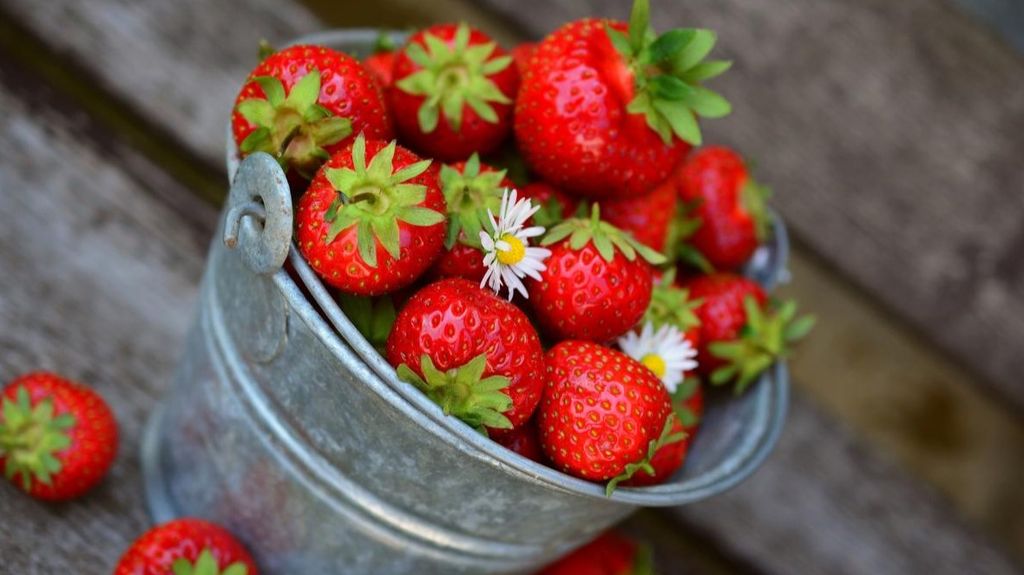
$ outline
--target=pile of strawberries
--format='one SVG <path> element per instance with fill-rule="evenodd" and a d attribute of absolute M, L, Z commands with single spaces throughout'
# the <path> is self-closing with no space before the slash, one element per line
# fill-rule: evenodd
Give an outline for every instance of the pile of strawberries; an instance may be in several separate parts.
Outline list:
<path fill-rule="evenodd" d="M 697 119 L 728 115 L 731 105 L 703 83 L 727 70 L 730 63 L 706 58 L 717 40 L 713 31 L 681 28 L 657 36 L 649 25 L 647 0 L 637 0 L 629 22 L 588 19 L 568 23 L 538 43 L 505 50 L 485 34 L 463 23 L 436 25 L 413 34 L 397 49 L 382 38 L 378 51 L 363 61 L 325 46 L 299 45 L 265 55 L 238 95 L 231 126 L 241 156 L 264 151 L 279 160 L 297 197 L 296 244 L 307 262 L 336 293 L 344 311 L 396 369 L 400 379 L 418 388 L 450 414 L 523 456 L 608 487 L 665 482 L 681 465 L 703 409 L 701 381 L 743 390 L 811 328 L 811 319 L 795 319 L 795 305 L 771 303 L 761 286 L 737 274 L 771 233 L 765 188 L 753 181 L 740 155 L 722 146 L 691 149 L 702 142 Z"/>
<path fill-rule="evenodd" d="M 717 37 L 706 29 L 675 29 L 656 36 L 649 25 L 647 0 L 636 0 L 629 22 L 589 19 L 568 23 L 538 43 L 519 45 L 509 52 L 468 24 L 436 25 L 411 35 L 401 48 L 387 45 L 363 61 L 325 46 L 299 45 L 266 54 L 241 89 L 231 118 L 238 154 L 268 153 L 279 162 L 297 199 L 295 242 L 307 262 L 333 290 L 346 314 L 396 369 L 400 379 L 416 387 L 448 413 L 524 457 L 612 489 L 663 483 L 681 467 L 703 411 L 703 385 L 728 386 L 741 393 L 808 331 L 814 320 L 796 317 L 795 304 L 771 301 L 761 286 L 739 274 L 773 230 L 765 204 L 767 190 L 753 181 L 740 154 L 723 147 L 702 147 L 698 118 L 718 118 L 731 112 L 729 102 L 703 85 L 729 68 L 729 62 L 707 59 Z M 109 408 L 89 389 L 51 374 L 37 373 L 16 379 L 0 395 L 0 466 L 20 488 L 45 500 L 65 500 L 82 494 L 103 478 L 116 454 L 117 428 Z M 186 520 L 155 528 L 126 553 L 116 573 L 256 574 L 251 558 L 224 530 L 198 520 Z"/>

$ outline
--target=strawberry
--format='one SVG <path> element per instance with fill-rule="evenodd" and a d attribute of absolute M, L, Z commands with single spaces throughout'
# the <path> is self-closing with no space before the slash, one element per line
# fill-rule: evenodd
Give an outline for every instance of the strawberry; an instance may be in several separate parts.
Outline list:
<path fill-rule="evenodd" d="M 232 116 L 232 132 L 240 153 L 244 156 L 257 151 L 269 153 L 277 159 L 286 172 L 297 172 L 302 178 L 312 178 L 319 166 L 335 153 L 351 143 L 353 134 L 365 133 L 370 138 L 387 140 L 393 137 L 391 120 L 381 91 L 365 68 L 355 58 L 323 46 L 296 45 L 268 56 L 252 71 L 236 100 Z"/>
<path fill-rule="evenodd" d="M 654 575 L 652 552 L 648 546 L 638 544 L 614 531 L 608 531 L 586 545 L 578 549 L 541 571 L 538 575 Z"/>
<path fill-rule="evenodd" d="M 499 444 L 514 452 L 535 462 L 543 462 L 544 457 L 539 438 L 539 434 L 535 419 L 531 419 L 528 423 L 515 429 L 493 433 L 493 439 Z"/>
<path fill-rule="evenodd" d="M 564 220 L 573 216 L 578 208 L 579 201 L 545 182 L 537 181 L 519 187 L 519 192 L 541 208 L 532 218 L 534 224 L 544 227 L 549 229 Z"/>
<path fill-rule="evenodd" d="M 523 42 L 515 46 L 511 51 L 515 66 L 521 77 L 525 75 L 529 61 L 535 51 L 536 43 L 532 42 Z"/>
<path fill-rule="evenodd" d="M 298 247 L 310 265 L 326 282 L 345 293 L 357 295 L 379 295 L 397 290 L 414 282 L 442 252 L 444 238 L 446 205 L 438 184 L 436 170 L 430 168 L 430 162 L 395 144 L 365 139 L 360 134 L 351 145 L 335 154 L 318 172 L 299 202 L 296 218 Z"/>
<path fill-rule="evenodd" d="M 363 63 L 366 69 L 370 72 L 374 79 L 382 89 L 388 88 L 392 83 L 392 74 L 395 56 L 395 51 L 396 47 L 391 37 L 385 33 L 380 33 L 376 40 L 372 54 L 363 59 Z"/>
<path fill-rule="evenodd" d="M 114 575 L 179 575 L 257 575 L 256 566 L 246 549 L 227 531 L 217 525 L 198 519 L 186 518 L 172 521 L 156 527 L 148 531 L 135 541 L 123 555 L 114 571 Z"/>
<path fill-rule="evenodd" d="M 538 413 L 542 448 L 555 467 L 571 475 L 593 481 L 608 481 L 608 494 L 619 481 L 628 480 L 639 469 L 649 469 L 650 458 L 665 445 L 682 440 L 682 436 L 671 432 L 676 418 L 672 412 L 669 394 L 659 379 L 646 367 L 623 353 L 587 341 L 565 340 L 556 345 L 545 354 L 546 384 Z"/>
<path fill-rule="evenodd" d="M 672 407 L 676 415 L 671 433 L 685 434 L 685 438 L 681 441 L 669 444 L 656 451 L 650 462 L 651 471 L 640 469 L 628 480 L 621 484 L 629 486 L 645 486 L 663 483 L 667 480 L 682 466 L 703 412 L 703 396 L 698 378 L 687 378 L 671 396 Z"/>
<path fill-rule="evenodd" d="M 768 190 L 755 182 L 749 175 L 743 160 L 736 152 L 724 147 L 709 147 L 699 151 L 688 160 L 681 171 L 679 194 L 683 202 L 692 207 L 691 215 L 701 222 L 689 240 L 716 270 L 735 270 L 747 262 L 755 250 L 767 238 L 769 221 L 765 206 Z"/>
<path fill-rule="evenodd" d="M 16 378 L 7 385 L 0 396 L 0 462 L 6 478 L 34 497 L 49 501 L 63 501 L 78 497 L 98 484 L 111 467 L 117 451 L 118 437 L 116 422 L 110 408 L 98 394 L 89 388 L 51 373 L 35 372 Z"/>
<path fill-rule="evenodd" d="M 527 423 L 540 399 L 544 383 L 543 368 L 543 351 L 536 332 L 522 311 L 472 282 L 461 278 L 450 278 L 428 285 L 411 298 L 399 314 L 387 343 L 387 359 L 398 371 L 400 378 L 418 387 L 449 414 L 458 417 L 478 430 L 515 428 Z"/>
<path fill-rule="evenodd" d="M 789 346 L 806 335 L 814 325 L 814 318 L 809 316 L 796 318 L 796 303 L 789 301 L 778 307 L 770 306 L 763 288 L 751 280 L 737 275 L 724 272 L 690 279 L 683 286 L 689 290 L 691 296 L 702 301 L 695 311 L 701 323 L 701 345 L 699 349 L 699 370 L 702 375 L 709 375 L 712 385 L 723 385 L 734 381 L 737 394 L 741 392 L 780 357 L 787 355 Z"/>
<path fill-rule="evenodd" d="M 720 117 L 730 113 L 730 104 L 719 95 L 703 87 L 700 83 L 727 70 L 729 62 L 703 61 L 717 40 L 713 31 L 698 29 L 676 29 L 656 37 L 649 27 L 648 0 L 635 0 L 630 23 L 607 20 L 585 19 L 569 23 L 545 38 L 535 49 L 516 101 L 514 132 L 520 148 L 531 169 L 553 185 L 592 198 L 640 196 L 667 178 L 701 136 L 695 116 Z"/>
<path fill-rule="evenodd" d="M 622 230 L 631 233 L 634 238 L 654 250 L 661 252 L 665 250 L 670 228 L 676 209 L 677 195 L 675 183 L 671 177 L 656 186 L 646 195 L 615 200 L 601 200 L 602 218 Z"/>
<path fill-rule="evenodd" d="M 594 205 L 590 219 L 574 218 L 566 221 L 550 230 L 541 243 L 552 250 L 539 280 L 530 280 L 528 286 L 531 304 L 542 327 L 554 339 L 582 339 L 603 342 L 621 335 L 636 325 L 648 307 L 652 289 L 652 264 L 664 262 L 663 257 L 606 222 L 600 220 L 600 208 Z"/>
<path fill-rule="evenodd" d="M 414 34 L 396 56 L 393 72 L 394 84 L 388 92 L 397 127 L 404 141 L 415 149 L 443 161 L 463 160 L 475 152 L 486 154 L 498 148 L 511 130 L 512 103 L 518 89 L 519 75 L 512 58 L 487 35 L 462 23 L 436 25 Z"/>
<path fill-rule="evenodd" d="M 448 231 L 445 242 L 446 250 L 438 261 L 434 271 L 438 277 L 461 277 L 478 282 L 482 279 L 487 269 L 483 262 L 484 258 L 479 235 L 484 228 L 487 208 L 496 214 L 500 209 L 503 189 L 515 187 L 505 176 L 505 170 L 500 171 L 480 162 L 478 155 L 474 153 L 466 162 L 460 162 L 453 165 L 443 165 L 440 170 L 440 183 L 449 211 Z"/>

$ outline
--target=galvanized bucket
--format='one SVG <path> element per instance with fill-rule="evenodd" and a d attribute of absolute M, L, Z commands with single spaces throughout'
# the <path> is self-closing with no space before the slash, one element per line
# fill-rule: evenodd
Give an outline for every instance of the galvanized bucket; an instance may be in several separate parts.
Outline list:
<path fill-rule="evenodd" d="M 225 525 L 250 547 L 264 575 L 344 574 L 510 574 L 531 572 L 586 541 L 641 506 L 675 506 L 703 499 L 733 486 L 751 474 L 769 453 L 780 432 L 787 404 L 788 378 L 785 364 L 776 364 L 744 396 L 711 401 L 684 468 L 670 483 L 646 488 L 621 488 L 607 498 L 603 486 L 573 478 L 510 452 L 443 412 L 416 389 L 398 380 L 393 369 L 354 328 L 292 244 L 292 203 L 286 178 L 272 157 L 258 153 L 240 162 L 229 142 L 228 167 L 234 179 L 203 279 L 198 313 L 171 390 L 152 417 L 143 442 L 143 462 L 148 503 L 155 521 L 197 515 Z M 787 243 L 784 227 L 776 217 L 774 240 L 755 256 L 748 273 L 769 287 L 785 274 Z M 377 31 L 360 30 L 324 33 L 301 39 L 357 53 L 373 44 Z"/>

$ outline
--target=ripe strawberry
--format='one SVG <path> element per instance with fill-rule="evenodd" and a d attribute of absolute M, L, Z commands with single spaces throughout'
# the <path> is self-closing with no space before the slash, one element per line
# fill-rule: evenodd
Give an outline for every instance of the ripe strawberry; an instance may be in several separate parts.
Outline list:
<path fill-rule="evenodd" d="M 444 239 L 446 205 L 438 184 L 436 170 L 430 168 L 430 162 L 395 144 L 365 139 L 360 135 L 351 145 L 335 154 L 319 171 L 307 190 L 300 199 L 296 218 L 298 247 L 311 267 L 328 283 L 343 292 L 358 295 L 379 295 L 397 290 L 414 282 L 441 253 Z"/>
<path fill-rule="evenodd" d="M 631 233 L 635 239 L 655 250 L 661 252 L 665 251 L 670 228 L 676 209 L 677 195 L 675 183 L 672 178 L 668 178 L 645 195 L 616 200 L 601 200 L 602 218 L 624 231 Z"/>
<path fill-rule="evenodd" d="M 579 201 L 547 183 L 539 181 L 521 186 L 518 190 L 523 196 L 530 198 L 534 205 L 540 204 L 541 208 L 532 218 L 534 224 L 550 229 L 564 220 L 573 217 L 579 205 Z"/>
<path fill-rule="evenodd" d="M 487 208 L 497 215 L 500 207 L 503 189 L 515 187 L 505 176 L 505 170 L 500 171 L 480 162 L 478 155 L 474 153 L 467 162 L 460 162 L 453 165 L 443 165 L 440 170 L 440 185 L 449 210 L 449 221 L 445 245 L 446 250 L 436 264 L 434 271 L 438 277 L 462 277 L 479 283 L 486 271 L 479 235 L 483 228 Z"/>
<path fill-rule="evenodd" d="M 768 235 L 769 218 L 765 210 L 765 200 L 768 194 L 767 189 L 757 184 L 749 175 L 742 158 L 736 152 L 724 147 L 709 147 L 699 151 L 688 160 L 681 171 L 679 194 L 683 202 L 692 207 L 692 215 L 701 221 L 690 240 L 693 246 L 703 254 L 711 266 L 719 270 L 735 270 L 747 262 L 757 247 Z"/>
<path fill-rule="evenodd" d="M 651 472 L 640 468 L 628 481 L 623 481 L 621 485 L 634 486 L 645 486 L 663 483 L 667 480 L 682 466 L 703 412 L 703 396 L 698 378 L 687 378 L 671 396 L 672 406 L 676 416 L 671 433 L 685 435 L 684 440 L 666 445 L 659 449 L 650 460 Z"/>
<path fill-rule="evenodd" d="M 555 467 L 574 476 L 593 481 L 609 481 L 608 492 L 620 481 L 629 479 L 639 469 L 649 467 L 650 456 L 666 444 L 680 441 L 683 437 L 669 432 L 674 424 L 669 394 L 661 382 L 648 368 L 624 354 L 591 342 L 567 340 L 552 347 L 545 356 L 547 378 L 542 401 L 538 411 L 542 448 Z"/>
<path fill-rule="evenodd" d="M 429 285 L 413 296 L 399 314 L 387 343 L 387 360 L 398 369 L 400 378 L 417 386 L 449 414 L 458 417 L 476 429 L 506 429 L 523 425 L 528 421 L 540 399 L 544 383 L 542 347 L 536 332 L 522 311 L 472 282 L 461 278 L 450 278 Z"/>
<path fill-rule="evenodd" d="M 594 205 L 590 219 L 572 218 L 551 229 L 541 243 L 552 251 L 539 280 L 529 280 L 528 287 L 531 305 L 541 326 L 554 339 L 581 339 L 603 342 L 621 335 L 636 325 L 648 307 L 652 288 L 652 264 L 662 263 L 665 258 L 608 223 L 600 220 L 599 206 Z"/>
<path fill-rule="evenodd" d="M 516 102 L 514 128 L 518 144 L 531 169 L 552 184 L 571 192 L 595 198 L 639 196 L 667 178 L 693 145 L 699 145 L 701 138 L 696 116 L 721 117 L 730 112 L 730 104 L 719 95 L 701 86 L 702 81 L 723 73 L 730 64 L 719 61 L 702 62 L 716 41 L 715 33 L 704 29 L 677 29 L 656 37 L 648 25 L 648 0 L 635 0 L 629 25 L 618 21 L 586 19 L 569 23 L 545 38 L 536 48 Z"/>
<path fill-rule="evenodd" d="M 513 48 L 511 52 L 513 57 L 515 66 L 521 78 L 526 74 L 528 63 L 534 52 L 537 44 L 533 42 L 522 42 Z"/>
<path fill-rule="evenodd" d="M 809 316 L 796 318 L 796 304 L 790 300 L 777 308 L 769 305 L 763 288 L 749 279 L 729 273 L 718 273 L 691 279 L 684 284 L 692 297 L 700 299 L 701 303 L 695 310 L 701 322 L 701 345 L 699 349 L 699 372 L 710 377 L 711 384 L 718 385 L 735 382 L 736 393 L 741 392 L 778 358 L 787 355 L 789 346 L 806 335 L 814 325 L 814 318 Z"/>
<path fill-rule="evenodd" d="M 114 416 L 104 400 L 93 390 L 50 373 L 36 372 L 16 378 L 5 387 L 0 395 L 0 463 L 6 478 L 32 496 L 42 500 L 61 501 L 73 499 L 83 494 L 99 483 L 111 467 L 117 451 L 118 433 Z"/>
<path fill-rule="evenodd" d="M 381 32 L 377 37 L 372 54 L 363 59 L 363 63 L 366 69 L 370 72 L 374 79 L 382 89 L 388 88 L 392 83 L 392 74 L 395 56 L 396 47 L 390 35 Z"/>
<path fill-rule="evenodd" d="M 531 419 L 528 423 L 515 429 L 493 433 L 492 436 L 495 441 L 510 450 L 535 462 L 543 462 L 544 457 L 540 442 L 539 435 L 535 419 Z"/>
<path fill-rule="evenodd" d="M 256 151 L 266 152 L 275 157 L 287 172 L 294 171 L 306 179 L 312 178 L 319 166 L 335 153 L 351 143 L 353 134 L 365 133 L 368 138 L 388 140 L 393 137 L 391 120 L 380 89 L 360 63 L 346 54 L 321 46 L 296 45 L 268 56 L 251 73 L 236 100 L 232 116 L 232 128 L 235 142 L 243 156 Z"/>
<path fill-rule="evenodd" d="M 464 159 L 474 152 L 486 154 L 497 149 L 511 130 L 512 103 L 518 89 L 519 75 L 510 55 L 485 34 L 462 23 L 436 25 L 414 34 L 396 57 L 393 71 L 394 85 L 388 92 L 397 127 L 404 142 L 425 154 L 447 162 Z"/>
<path fill-rule="evenodd" d="M 244 547 L 229 533 L 217 525 L 198 519 L 185 518 L 169 522 L 151 529 L 134 542 L 122 557 L 114 571 L 114 575 L 180 575 L 257 575 L 258 571 L 252 559 Z"/>
<path fill-rule="evenodd" d="M 650 548 L 635 542 L 614 531 L 608 531 L 590 543 L 580 548 L 541 571 L 538 575 L 654 575 L 653 560 Z"/>

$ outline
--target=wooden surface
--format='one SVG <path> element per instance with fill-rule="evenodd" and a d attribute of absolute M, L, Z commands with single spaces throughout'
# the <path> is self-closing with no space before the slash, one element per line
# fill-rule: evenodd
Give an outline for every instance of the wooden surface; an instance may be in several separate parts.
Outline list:
<path fill-rule="evenodd" d="M 81 69 L 83 77 L 69 79 L 58 70 L 41 74 L 67 94 L 52 94 L 34 76 L 0 53 L 0 106 L 12 120 L 0 123 L 0 265 L 11 272 L 0 276 L 0 317 L 6 325 L 2 379 L 37 366 L 56 369 L 94 383 L 113 403 L 126 438 L 114 475 L 90 498 L 65 506 L 45 506 L 26 499 L 5 485 L 0 488 L 0 516 L 18 519 L 0 522 L 0 553 L 14 573 L 107 573 L 123 547 L 145 526 L 136 456 L 138 429 L 167 379 L 188 320 L 214 213 L 176 180 L 205 177 L 204 189 L 219 185 L 205 174 L 217 173 L 225 114 L 235 85 L 253 61 L 251 46 L 261 35 L 276 40 L 320 26 L 308 10 L 288 2 L 263 3 L 182 1 L 170 8 L 159 2 L 4 2 L 22 26 Z M 842 410 L 799 395 L 779 449 L 761 472 L 731 493 L 672 513 L 679 525 L 648 512 L 632 522 L 629 528 L 657 542 L 666 573 L 1019 573 L 1000 546 L 962 519 L 959 510 L 869 441 L 831 416 Z M 116 109 L 128 104 L 144 124 L 147 157 L 134 152 L 135 131 L 125 137 Z M 181 175 L 182 158 L 200 158 L 208 167 Z M 78 88 L 110 99 L 105 103 L 78 102 Z M 1006 431 L 986 439 L 991 443 L 1015 433 L 1014 423 L 1005 423 Z M 817 268 L 797 271 L 797 288 L 802 275 L 822 273 Z M 993 408 L 973 407 L 972 415 Z"/>

